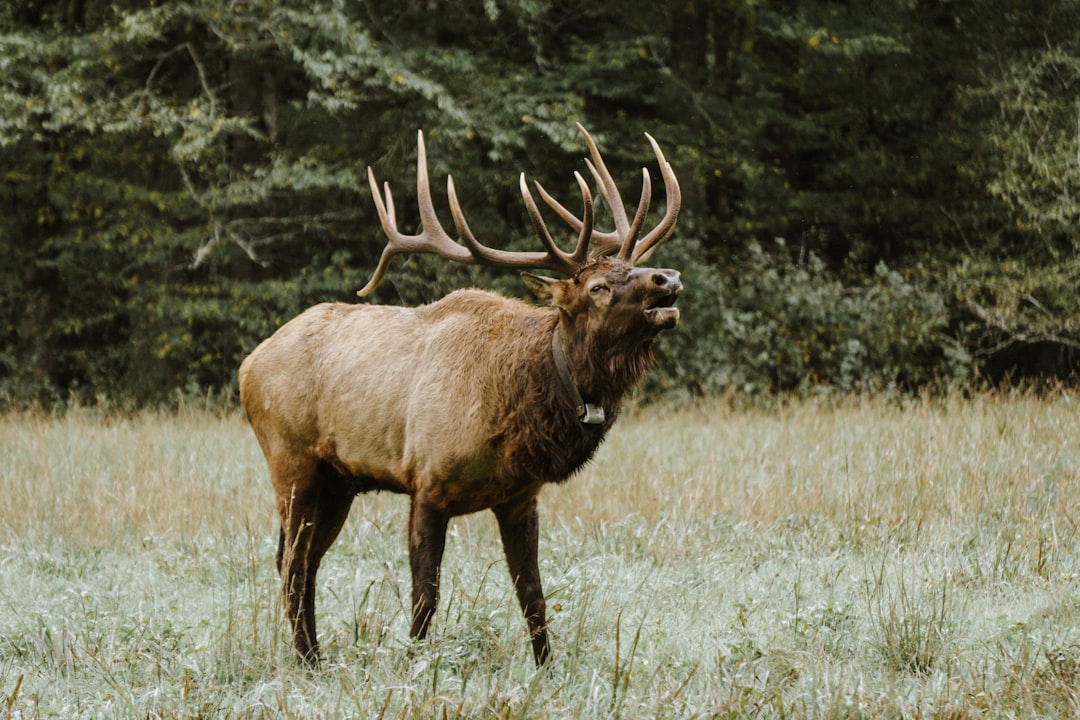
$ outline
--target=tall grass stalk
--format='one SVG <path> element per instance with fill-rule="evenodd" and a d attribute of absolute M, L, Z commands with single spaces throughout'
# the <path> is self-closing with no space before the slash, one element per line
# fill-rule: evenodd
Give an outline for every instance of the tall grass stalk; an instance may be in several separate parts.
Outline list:
<path fill-rule="evenodd" d="M 765 411 L 718 403 L 679 409 L 648 407 L 627 413 L 592 464 L 570 482 L 542 494 L 541 570 L 546 582 L 554 655 L 550 668 L 535 670 L 492 518 L 484 513 L 452 521 L 445 554 L 441 605 L 427 642 L 408 640 L 409 574 L 404 531 L 407 501 L 392 495 L 362 496 L 320 572 L 318 601 L 324 668 L 310 673 L 292 658 L 274 567 L 278 523 L 262 457 L 241 417 L 197 410 L 120 416 L 82 409 L 60 416 L 21 412 L 0 420 L 0 717 L 482 718 L 743 717 L 1059 717 L 1080 715 L 1080 438 L 1076 400 L 1064 393 L 1052 398 L 1017 396 L 902 401 L 869 398 L 792 402 Z"/>

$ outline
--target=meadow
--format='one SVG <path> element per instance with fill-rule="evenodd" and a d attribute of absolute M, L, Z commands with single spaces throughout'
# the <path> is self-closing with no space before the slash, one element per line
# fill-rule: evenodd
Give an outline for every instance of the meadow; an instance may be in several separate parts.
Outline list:
<path fill-rule="evenodd" d="M 592 464 L 565 485 L 548 487 L 541 497 L 541 569 L 548 598 L 554 656 L 548 668 L 536 671 L 490 513 L 453 520 L 445 551 L 442 598 L 428 642 L 408 640 L 409 575 L 405 544 L 406 498 L 385 494 L 361 496 L 319 575 L 318 612 L 325 664 L 317 673 L 298 666 L 292 655 L 273 564 L 278 529 L 262 455 L 240 413 L 201 410 L 118 415 L 87 408 L 60 415 L 16 413 L 0 417 L 0 717 L 206 718 L 919 718 L 1053 718 L 1080 715 L 1080 401 L 1065 391 L 1041 398 L 1025 394 L 939 399 L 858 398 L 783 402 L 767 409 L 722 402 L 681 408 L 641 407 L 624 415 Z"/>

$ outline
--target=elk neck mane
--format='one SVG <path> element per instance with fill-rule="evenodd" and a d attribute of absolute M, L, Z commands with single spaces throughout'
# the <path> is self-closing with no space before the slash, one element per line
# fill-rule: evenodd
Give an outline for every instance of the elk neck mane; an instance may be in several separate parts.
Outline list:
<path fill-rule="evenodd" d="M 499 457 L 496 474 L 515 483 L 563 482 L 590 460 L 617 417 L 626 394 L 641 382 L 654 360 L 651 337 L 605 346 L 603 340 L 570 325 L 568 317 L 556 308 L 536 306 L 490 292 L 476 289 L 455 292 L 424 308 L 432 318 L 464 312 L 479 320 L 475 334 L 485 351 L 484 363 L 492 363 L 497 382 L 485 390 L 491 420 L 491 442 Z M 572 378 L 585 401 L 604 407 L 605 421 L 593 426 L 580 421 L 575 403 L 558 374 L 552 352 L 552 339 L 556 331 L 563 332 Z"/>

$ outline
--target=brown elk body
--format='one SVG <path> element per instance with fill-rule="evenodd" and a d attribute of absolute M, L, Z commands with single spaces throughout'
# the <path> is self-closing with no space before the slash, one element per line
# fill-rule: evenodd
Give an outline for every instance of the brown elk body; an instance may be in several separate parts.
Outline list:
<path fill-rule="evenodd" d="M 539 665 L 549 656 L 544 597 L 537 562 L 538 523 L 537 498 L 544 483 L 563 481 L 589 460 L 616 418 L 626 392 L 640 382 L 653 360 L 652 345 L 659 331 L 676 326 L 679 312 L 672 306 L 682 288 L 678 271 L 634 266 L 669 236 L 679 207 L 677 182 L 656 147 L 668 190 L 668 211 L 662 225 L 636 244 L 624 209 L 613 208 L 618 229 L 609 235 L 592 230 L 591 197 L 579 177 L 586 208 L 579 220 L 540 190 L 547 202 L 580 232 L 579 251 L 570 256 L 549 246 L 547 255 L 493 251 L 475 242 L 464 223 L 450 182 L 451 205 L 469 257 L 455 255 L 430 208 L 422 143 L 417 171 L 424 234 L 406 237 L 397 232 L 388 190 L 386 206 L 376 199 L 391 244 L 366 292 L 374 286 L 394 251 L 433 251 L 459 261 L 561 270 L 572 277 L 561 280 L 522 273 L 529 287 L 546 305 L 542 307 L 481 290 L 459 290 L 432 304 L 414 308 L 371 305 L 319 304 L 293 319 L 255 349 L 239 368 L 241 399 L 268 463 L 282 525 L 277 560 L 296 651 L 309 663 L 319 661 L 314 608 L 316 574 L 322 557 L 340 532 L 355 495 L 376 489 L 411 495 L 408 542 L 412 579 L 412 637 L 425 637 L 435 607 L 447 524 L 452 517 L 490 508 L 496 516 L 510 573 L 532 638 L 534 658 Z M 590 164 L 610 205 L 622 205 L 591 139 L 586 134 L 598 170 Z M 529 195 L 525 200 L 543 238 L 542 224 Z M 590 258 L 580 248 L 590 242 L 601 247 Z M 648 175 L 642 205 L 647 205 Z"/>

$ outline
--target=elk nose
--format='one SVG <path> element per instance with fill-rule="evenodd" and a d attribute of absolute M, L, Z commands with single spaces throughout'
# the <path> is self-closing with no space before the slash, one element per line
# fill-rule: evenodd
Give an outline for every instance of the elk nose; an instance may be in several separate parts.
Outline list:
<path fill-rule="evenodd" d="M 668 269 L 653 270 L 650 279 L 653 285 L 658 288 L 665 289 L 670 293 L 679 294 L 682 290 L 682 285 L 679 271 Z"/>

